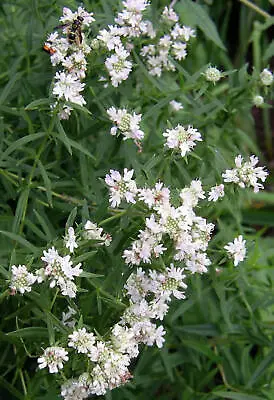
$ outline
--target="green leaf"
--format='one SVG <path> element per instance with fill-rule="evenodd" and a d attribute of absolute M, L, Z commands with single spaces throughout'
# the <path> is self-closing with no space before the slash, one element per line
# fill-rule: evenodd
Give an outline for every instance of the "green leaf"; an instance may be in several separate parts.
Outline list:
<path fill-rule="evenodd" d="M 268 368 L 270 366 L 273 364 L 274 356 L 274 349 L 271 351 L 270 351 L 268 355 L 263 359 L 254 372 L 251 377 L 247 384 L 246 388 L 251 388 L 254 384 L 265 372 Z"/>
<path fill-rule="evenodd" d="M 67 220 L 66 225 L 66 230 L 68 230 L 68 228 L 73 226 L 75 219 L 77 215 L 77 207 L 74 207 L 70 213 Z"/>
<path fill-rule="evenodd" d="M 0 376 L 0 386 L 2 386 L 4 388 L 14 396 L 14 399 L 24 400 L 24 396 L 13 386 L 15 385 L 11 385 L 7 380 Z"/>
<path fill-rule="evenodd" d="M 37 339 L 37 338 L 44 337 L 48 337 L 48 331 L 46 328 L 38 327 L 30 327 L 26 328 L 18 329 L 18 330 L 6 333 L 6 335 L 14 337 L 25 338 L 31 338 L 33 337 Z"/>
<path fill-rule="evenodd" d="M 254 396 L 256 395 L 250 395 L 246 393 L 240 392 L 242 393 L 237 392 L 237 393 L 229 391 L 214 391 L 213 394 L 216 395 L 220 396 L 222 398 L 236 400 L 263 400 L 262 397 Z"/>
<path fill-rule="evenodd" d="M 97 253 L 96 249 L 95 251 L 85 252 L 77 257 L 74 258 L 74 264 L 78 264 L 77 263 L 85 261 L 93 257 L 97 254 Z M 103 276 L 101 275 L 100 275 L 98 276 Z M 94 275 L 96 275 L 95 273 Z"/>
<path fill-rule="evenodd" d="M 102 277 L 105 275 L 96 274 L 85 271 L 81 271 L 83 272 L 80 275 L 80 277 L 91 278 L 95 278 Z M 74 259 L 75 263 L 78 262 L 80 261 L 78 261 L 80 257 L 78 257 L 75 261 Z"/>
<path fill-rule="evenodd" d="M 68 137 L 59 119 L 56 119 L 56 126 L 59 133 L 59 135 L 57 136 L 60 141 L 63 142 L 63 143 L 67 149 L 70 155 L 72 155 L 72 151 L 69 138 Z"/>
<path fill-rule="evenodd" d="M 25 110 L 29 111 L 27 110 L 43 109 L 40 107 L 46 105 L 48 106 L 52 103 L 51 102 L 48 98 L 43 98 L 33 101 L 26 106 L 25 109 Z M 48 108 L 50 107 L 46 107 Z"/>
<path fill-rule="evenodd" d="M 29 249 L 32 253 L 36 254 L 40 251 L 37 247 L 33 245 L 28 241 L 21 236 L 11 232 L 0 230 L 0 234 L 4 234 L 3 235 L 8 237 L 16 242 L 20 243 L 23 246 Z"/>
<path fill-rule="evenodd" d="M 9 273 L 4 267 L 0 265 L 0 274 L 2 275 L 7 279 L 11 278 L 10 277 Z"/>
<path fill-rule="evenodd" d="M 25 216 L 28 203 L 29 195 L 29 191 L 30 191 L 28 187 L 26 187 L 21 193 L 18 200 L 16 210 L 12 227 L 12 230 L 14 233 L 18 232 L 21 222 L 24 218 Z"/>
<path fill-rule="evenodd" d="M 13 76 L 9 81 L 2 91 L 0 97 L 0 104 L 5 103 L 7 99 L 13 88 L 18 80 L 21 79 L 22 75 L 21 71 L 20 73 L 13 74 Z"/>
<path fill-rule="evenodd" d="M 204 7 L 190 0 L 183 0 L 175 6 L 177 11 L 181 16 L 183 20 L 186 13 L 196 25 L 202 30 L 205 35 L 219 47 L 223 50 L 227 50 L 223 43 L 213 22 L 206 11 Z"/>
<path fill-rule="evenodd" d="M 72 147 L 78 150 L 82 153 L 84 154 L 94 161 L 96 161 L 96 159 L 84 146 L 79 143 L 71 139 L 69 139 L 69 142 L 71 146 Z"/>
<path fill-rule="evenodd" d="M 46 189 L 46 193 L 48 201 L 51 207 L 52 207 L 52 195 L 51 182 L 48 176 L 47 172 L 45 168 L 40 160 L 38 160 L 38 166 L 41 172 L 41 173 L 44 183 Z"/>
<path fill-rule="evenodd" d="M 18 150 L 22 150 L 25 145 L 36 140 L 41 138 L 47 134 L 44 132 L 40 132 L 38 133 L 37 133 L 25 136 L 21 138 L 16 141 L 11 145 L 2 153 L 1 160 L 5 160 L 13 151 Z"/>

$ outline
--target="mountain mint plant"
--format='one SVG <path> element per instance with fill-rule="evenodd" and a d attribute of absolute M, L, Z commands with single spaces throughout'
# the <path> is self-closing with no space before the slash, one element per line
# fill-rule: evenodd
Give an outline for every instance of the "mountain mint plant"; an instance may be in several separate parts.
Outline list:
<path fill-rule="evenodd" d="M 242 209 L 262 193 L 269 173 L 254 154 L 260 151 L 245 132 L 240 117 L 250 124 L 251 109 L 262 108 L 266 119 L 274 76 L 266 62 L 259 68 L 228 68 L 227 55 L 223 55 L 223 64 L 217 65 L 218 57 L 211 52 L 212 59 L 202 51 L 204 26 L 195 13 L 206 14 L 204 6 L 190 0 L 163 5 L 143 0 L 126 0 L 115 4 L 113 14 L 103 17 L 110 4 L 98 1 L 87 10 L 80 6 L 74 10 L 64 7 L 57 27 L 47 37 L 44 46 L 54 70 L 48 99 L 36 99 L 20 111 L 30 132 L 28 136 L 3 140 L 0 174 L 5 181 L 4 188 L 13 192 L 7 203 L 11 210 L 18 195 L 18 204 L 8 217 L 14 217 L 11 232 L 4 217 L 2 233 L 14 245 L 1 255 L 2 293 L 0 299 L 11 312 L 3 315 L 3 335 L 8 342 L 7 352 L 15 359 L 20 352 L 14 383 L 20 378 L 25 398 L 8 383 L 6 388 L 22 399 L 44 399 L 43 393 L 53 399 L 78 400 L 107 395 L 110 400 L 112 389 L 134 391 L 135 373 L 144 354 L 162 354 L 164 365 L 173 353 L 173 347 L 184 332 L 184 313 L 203 285 L 208 283 L 208 297 L 216 289 L 216 298 L 224 300 L 228 292 L 217 289 L 219 282 L 237 292 L 244 305 L 249 301 L 242 288 L 247 276 L 236 289 L 233 285 L 250 263 L 254 266 L 259 257 L 250 250 L 259 233 L 248 225 L 248 213 L 243 225 Z M 237 336 L 241 330 L 222 305 L 230 331 L 217 338 L 210 322 L 206 321 L 211 350 L 189 341 L 189 346 L 211 357 L 222 381 L 233 395 L 234 387 L 228 384 L 219 353 L 231 335 Z M 222 48 L 223 44 L 217 32 L 212 28 L 206 40 Z M 173 319 L 179 317 L 181 326 L 173 331 Z M 182 368 L 178 381 L 189 373 Z M 30 119 L 35 118 L 35 131 L 30 128 Z M 12 158 L 15 152 L 21 154 L 17 161 Z M 255 311 L 249 305 L 248 312 L 254 317 Z M 181 355 L 171 362 L 180 364 Z M 166 391 L 159 389 L 154 399 Z M 38 380 L 31 386 L 31 377 Z M 29 373 L 23 370 L 29 364 Z"/>

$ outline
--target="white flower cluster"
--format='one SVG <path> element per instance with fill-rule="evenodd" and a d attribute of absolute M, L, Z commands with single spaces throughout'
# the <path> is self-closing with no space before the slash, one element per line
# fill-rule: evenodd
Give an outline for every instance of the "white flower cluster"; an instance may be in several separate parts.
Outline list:
<path fill-rule="evenodd" d="M 81 31 L 81 27 L 88 27 L 94 20 L 93 13 L 87 13 L 81 6 L 74 14 L 68 7 L 63 7 L 63 15 L 60 19 L 63 35 L 59 35 L 59 33 L 55 32 L 49 35 L 47 41 L 45 42 L 44 49 L 49 52 L 51 60 L 52 66 L 60 66 L 60 70 L 56 72 L 52 93 L 56 97 L 57 101 L 54 106 L 59 108 L 59 119 L 68 119 L 71 113 L 72 109 L 69 104 L 73 103 L 81 106 L 87 104 L 81 93 L 86 85 L 80 81 L 85 77 L 87 66 L 86 56 L 90 53 L 91 49 L 87 44 L 84 33 Z"/>
<path fill-rule="evenodd" d="M 134 139 L 135 143 L 137 143 L 144 138 L 144 132 L 140 128 L 140 124 L 142 116 L 141 114 L 136 114 L 135 112 L 131 113 L 128 112 L 127 109 L 117 109 L 114 107 L 112 107 L 107 110 L 107 114 L 108 114 L 111 121 L 115 123 L 115 126 L 112 127 L 110 131 L 111 135 L 116 135 L 118 131 L 124 135 L 124 140 L 129 139 Z"/>
<path fill-rule="evenodd" d="M 214 227 L 214 224 L 207 224 L 205 219 L 197 216 L 193 209 L 197 206 L 199 199 L 205 198 L 201 183 L 199 180 L 192 181 L 190 187 L 182 189 L 180 193 L 181 205 L 176 208 L 170 203 L 169 192 L 168 188 L 163 187 L 162 183 L 157 183 L 154 189 L 138 188 L 132 177 L 134 172 L 125 170 L 125 178 L 122 178 L 118 171 L 111 170 L 111 176 L 107 175 L 105 180 L 110 188 L 110 201 L 112 207 L 118 206 L 124 198 L 127 202 L 136 203 L 136 197 L 147 205 L 153 212 L 148 219 L 146 218 L 144 230 L 140 230 L 138 239 L 134 241 L 131 248 L 124 251 L 124 256 L 126 264 L 139 265 L 142 263 L 151 263 L 153 256 L 157 258 L 164 253 L 167 249 L 164 244 L 165 240 L 169 237 L 173 242 L 173 256 L 174 260 L 182 261 L 192 273 L 197 272 L 202 273 L 207 271 L 207 266 L 211 264 L 205 253 L 210 239 L 210 235 Z"/>
<path fill-rule="evenodd" d="M 149 3 L 145 0 L 127 0 L 123 2 L 124 9 L 119 13 L 115 19 L 116 25 L 109 25 L 107 29 L 100 30 L 97 38 L 112 54 L 106 59 L 105 64 L 107 70 L 110 76 L 112 85 L 116 87 L 123 81 L 127 79 L 132 69 L 132 62 L 128 59 L 130 55 L 130 51 L 133 46 L 129 40 L 142 35 L 154 36 L 153 28 L 151 22 L 143 20 L 143 14 Z"/>
<path fill-rule="evenodd" d="M 118 207 L 123 199 L 130 203 L 135 203 L 135 197 L 138 191 L 135 181 L 131 179 L 135 170 L 128 170 L 125 167 L 124 172 L 124 176 L 122 177 L 119 171 L 114 170 L 110 170 L 110 174 L 106 174 L 105 180 L 106 184 L 110 187 L 110 191 L 111 195 L 110 197 L 111 207 Z"/>
<path fill-rule="evenodd" d="M 84 228 L 85 230 L 84 234 L 84 238 L 90 240 L 94 240 L 99 241 L 101 245 L 109 246 L 111 244 L 112 238 L 110 234 L 108 233 L 103 233 L 103 228 L 99 228 L 96 224 L 88 220 L 85 224 Z"/>
<path fill-rule="evenodd" d="M 218 185 L 216 185 L 211 188 L 208 194 L 208 201 L 212 201 L 215 202 L 220 198 L 224 197 L 224 185 L 222 184 Z"/>
<path fill-rule="evenodd" d="M 152 320 L 162 319 L 168 310 L 172 295 L 179 299 L 185 299 L 184 291 L 187 287 L 184 282 L 185 276 L 182 268 L 176 268 L 171 264 L 164 272 L 151 271 L 146 275 L 140 267 L 136 273 L 132 274 L 127 281 L 125 287 L 129 301 L 129 306 L 122 315 L 121 319 L 112 329 L 109 339 L 105 341 L 99 340 L 93 333 L 89 333 L 85 328 L 76 329 L 68 337 L 68 347 L 72 348 L 78 353 L 86 354 L 87 371 L 77 378 L 70 379 L 62 385 L 61 394 L 65 400 L 84 399 L 91 395 L 104 395 L 107 391 L 124 384 L 132 377 L 128 368 L 132 359 L 137 357 L 139 353 L 139 345 L 143 343 L 149 346 L 156 344 L 160 349 L 163 345 L 165 332 L 162 325 L 158 326 Z M 38 359 L 40 369 L 48 366 L 51 373 L 63 368 L 63 361 L 67 361 L 66 352 L 62 347 L 62 356 L 60 352 L 61 348 L 47 348 L 43 356 Z"/>
<path fill-rule="evenodd" d="M 123 36 L 130 38 L 138 37 L 145 34 L 151 37 L 155 36 L 151 22 L 147 20 L 143 20 L 143 13 L 147 8 L 149 6 L 149 2 L 146 0 L 124 0 L 123 3 L 124 9 L 119 13 L 115 19 L 115 23 L 119 26 L 123 28 Z"/>
<path fill-rule="evenodd" d="M 74 282 L 74 278 L 79 276 L 82 271 L 81 266 L 81 262 L 74 267 L 69 254 L 63 257 L 59 255 L 57 250 L 53 247 L 47 251 L 43 251 L 44 256 L 41 257 L 41 260 L 45 262 L 45 267 L 39 270 L 38 282 L 48 279 L 50 283 L 50 287 L 52 288 L 56 286 L 60 288 L 62 294 L 69 297 L 74 298 L 76 295 L 77 288 Z"/>
<path fill-rule="evenodd" d="M 185 277 L 183 268 L 177 268 L 172 264 L 163 271 L 150 270 L 146 273 L 141 268 L 137 268 L 137 272 L 130 275 L 125 286 L 125 288 L 130 299 L 130 306 L 125 312 L 122 317 L 122 321 L 130 325 L 136 337 L 141 338 L 143 343 L 151 346 L 155 342 L 158 347 L 162 347 L 163 339 L 162 334 L 158 338 L 155 334 L 158 328 L 153 325 L 149 328 L 155 331 L 148 334 L 147 328 L 151 323 L 150 319 L 158 319 L 162 320 L 167 313 L 169 308 L 168 304 L 171 300 L 171 295 L 178 299 L 185 299 L 185 295 L 184 291 L 187 287 L 184 281 Z M 159 331 L 163 333 L 163 327 Z M 147 327 L 144 330 L 143 326 Z"/>
<path fill-rule="evenodd" d="M 52 247 L 47 250 L 44 250 L 41 259 L 44 262 L 45 266 L 35 271 L 35 274 L 28 271 L 25 265 L 19 265 L 17 268 L 14 264 L 11 268 L 11 275 L 10 284 L 11 294 L 30 292 L 33 284 L 36 283 L 40 284 L 45 281 L 49 281 L 49 286 L 52 288 L 58 286 L 60 289 L 62 295 L 72 298 L 76 297 L 77 287 L 74 281 L 75 277 L 79 277 L 82 271 L 80 262 L 75 267 L 69 254 L 62 256 L 60 255 L 55 247 Z M 94 240 L 98 241 L 100 245 L 104 245 L 109 246 L 112 240 L 111 236 L 107 233 L 103 233 L 103 229 L 90 221 L 86 221 L 82 235 L 85 240 Z M 69 227 L 64 238 L 64 247 L 68 249 L 71 254 L 79 247 L 79 242 L 76 241 L 76 235 L 73 227 Z M 65 315 L 66 320 L 70 318 L 72 314 L 69 313 L 68 317 Z"/>
<path fill-rule="evenodd" d="M 149 44 L 142 47 L 141 53 L 147 65 L 148 71 L 151 75 L 160 77 L 163 71 L 175 71 L 176 67 L 172 61 L 172 57 L 179 61 L 185 59 L 187 55 L 187 44 L 191 37 L 195 37 L 195 31 L 189 27 L 185 26 L 180 26 L 178 22 L 179 18 L 172 8 L 165 7 L 165 8 L 162 14 L 162 20 L 168 29 L 168 32 L 162 36 L 155 37 L 155 44 Z"/>
<path fill-rule="evenodd" d="M 265 86 L 271 86 L 274 80 L 273 75 L 271 71 L 265 68 L 260 74 L 260 80 L 262 85 Z"/>
<path fill-rule="evenodd" d="M 214 84 L 219 81 L 222 77 L 223 75 L 220 70 L 215 67 L 209 66 L 206 70 L 203 75 L 204 75 L 206 80 L 213 83 Z"/>
<path fill-rule="evenodd" d="M 238 184 L 242 188 L 248 187 L 252 187 L 255 193 L 264 188 L 262 184 L 257 181 L 262 180 L 260 181 L 265 182 L 268 172 L 264 170 L 264 167 L 256 167 L 259 161 L 259 160 L 255 155 L 250 156 L 249 161 L 245 161 L 241 155 L 238 155 L 235 159 L 236 168 L 230 170 L 226 170 L 222 175 L 224 182 L 230 183 L 232 182 Z"/>
<path fill-rule="evenodd" d="M 26 292 L 30 292 L 31 290 L 32 285 L 36 282 L 36 276 L 29 272 L 28 271 L 25 265 L 19 265 L 17 268 L 14 264 L 11 268 L 11 279 L 10 286 L 11 292 L 12 294 L 16 294 L 18 290 L 22 295 Z"/>
<path fill-rule="evenodd" d="M 234 262 L 234 266 L 238 266 L 239 262 L 243 261 L 246 255 L 246 249 L 245 245 L 247 240 L 243 240 L 243 238 L 241 234 L 240 236 L 236 237 L 233 242 L 229 242 L 224 248 L 227 252 Z"/>
<path fill-rule="evenodd" d="M 171 149 L 177 150 L 181 152 L 181 156 L 183 157 L 192 150 L 196 145 L 195 141 L 202 141 L 201 135 L 199 131 L 191 126 L 185 128 L 181 125 L 177 125 L 174 129 L 167 129 L 162 135 L 167 138 L 166 141 L 165 146 Z"/>
<path fill-rule="evenodd" d="M 63 369 L 63 362 L 65 362 L 69 359 L 67 355 L 68 353 L 64 348 L 55 346 L 57 347 L 49 347 L 45 349 L 43 356 L 39 357 L 37 361 L 38 361 L 39 367 L 41 369 L 48 367 L 50 373 L 58 373 L 59 369 Z"/>

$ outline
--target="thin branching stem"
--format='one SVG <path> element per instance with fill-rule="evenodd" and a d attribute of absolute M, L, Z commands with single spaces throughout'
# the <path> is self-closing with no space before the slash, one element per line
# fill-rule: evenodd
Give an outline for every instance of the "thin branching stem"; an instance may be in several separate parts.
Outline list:
<path fill-rule="evenodd" d="M 265 17 L 266 18 L 271 18 L 271 15 L 250 1 L 248 0 L 238 0 L 242 3 L 256 12 L 261 15 Z"/>

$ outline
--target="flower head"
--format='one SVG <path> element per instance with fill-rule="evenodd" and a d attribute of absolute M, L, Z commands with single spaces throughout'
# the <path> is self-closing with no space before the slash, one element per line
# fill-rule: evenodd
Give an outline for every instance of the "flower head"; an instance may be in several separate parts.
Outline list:
<path fill-rule="evenodd" d="M 208 201 L 211 201 L 216 202 L 219 198 L 224 197 L 224 185 L 222 184 L 214 186 L 213 186 L 210 190 L 208 194 Z"/>
<path fill-rule="evenodd" d="M 124 199 L 129 203 L 135 203 L 135 197 L 138 191 L 135 181 L 132 178 L 134 170 L 128 170 L 126 167 L 124 170 L 124 174 L 123 178 L 119 172 L 120 171 L 110 170 L 110 174 L 106 174 L 105 180 L 106 184 L 110 187 L 110 202 L 112 207 L 116 207 L 120 205 L 121 201 Z"/>
<path fill-rule="evenodd" d="M 110 133 L 115 136 L 118 130 L 124 135 L 124 140 L 131 138 L 135 140 L 142 140 L 144 136 L 144 132 L 140 128 L 139 123 L 140 125 L 142 114 L 130 113 L 125 109 L 117 109 L 114 107 L 112 107 L 107 110 L 110 120 L 116 124 L 112 127 Z"/>
<path fill-rule="evenodd" d="M 166 141 L 165 146 L 170 147 L 168 148 L 179 150 L 181 153 L 182 158 L 196 146 L 196 141 L 202 141 L 201 135 L 199 131 L 191 126 L 189 126 L 186 128 L 178 124 L 177 127 L 172 129 L 167 129 L 162 135 L 167 138 Z"/>
<path fill-rule="evenodd" d="M 123 81 L 127 79 L 132 68 L 132 64 L 131 62 L 127 60 L 129 56 L 129 53 L 121 46 L 119 47 L 115 47 L 115 53 L 110 56 L 110 57 L 106 59 L 105 64 L 106 67 L 111 78 L 111 82 L 114 87 L 118 87 L 119 84 Z"/>
<path fill-rule="evenodd" d="M 239 262 L 243 261 L 246 256 L 246 248 L 245 243 L 246 245 L 246 240 L 243 240 L 243 238 L 241 234 L 240 236 L 236 237 L 233 242 L 229 242 L 224 248 L 227 252 L 232 259 L 233 257 L 234 262 L 234 266 L 238 266 Z"/>
<path fill-rule="evenodd" d="M 83 91 L 85 84 L 80 82 L 79 78 L 75 75 L 63 72 L 57 72 L 55 76 L 55 84 L 53 89 L 53 93 L 59 100 L 63 100 L 80 105 L 81 106 L 87 103 L 86 102 L 80 92 Z"/>
<path fill-rule="evenodd" d="M 269 70 L 265 68 L 260 74 L 260 78 L 261 82 L 264 86 L 270 86 L 273 82 L 273 74 Z"/>
<path fill-rule="evenodd" d="M 212 66 L 208 67 L 204 73 L 204 74 L 206 80 L 215 84 L 217 82 L 222 78 L 222 74 L 220 70 L 215 67 L 210 67 Z"/>
<path fill-rule="evenodd" d="M 38 358 L 38 360 L 39 368 L 42 369 L 48 366 L 50 374 L 51 373 L 58 373 L 59 369 L 63 369 L 63 363 L 67 361 L 69 359 L 67 355 L 68 353 L 64 348 L 60 347 L 50 347 L 46 348 L 42 356 Z"/>
<path fill-rule="evenodd" d="M 264 99 L 263 97 L 259 95 L 255 95 L 252 100 L 253 104 L 257 107 L 260 107 L 263 103 L 264 105 Z"/>
<path fill-rule="evenodd" d="M 268 172 L 264 170 L 264 167 L 256 167 L 259 161 L 259 160 L 255 155 L 250 156 L 249 161 L 244 162 L 243 156 L 239 155 L 235 159 L 236 168 L 230 170 L 226 170 L 222 175 L 224 182 L 228 182 L 228 183 L 232 182 L 238 184 L 242 188 L 248 187 L 252 186 L 255 193 L 264 188 L 264 187 L 259 181 L 260 179 L 263 183 L 265 181 L 268 174 Z"/>
<path fill-rule="evenodd" d="M 78 248 L 78 244 L 76 242 L 76 236 L 73 227 L 69 227 L 67 233 L 67 234 L 64 239 L 65 244 L 66 248 L 69 248 L 71 254 L 75 250 L 73 249 Z"/>
<path fill-rule="evenodd" d="M 35 275 L 29 272 L 28 271 L 25 265 L 19 265 L 17 268 L 14 264 L 11 268 L 11 273 L 12 271 L 10 286 L 11 290 L 16 293 L 18 290 L 22 295 L 26 292 L 30 292 L 31 290 L 32 285 L 35 283 L 36 279 L 37 279 Z"/>
<path fill-rule="evenodd" d="M 72 334 L 68 336 L 69 340 L 68 345 L 70 347 L 72 347 L 77 350 L 78 353 L 88 353 L 90 349 L 94 344 L 95 342 L 95 338 L 93 333 L 89 333 L 86 331 L 86 327 L 81 329 L 75 330 Z"/>

